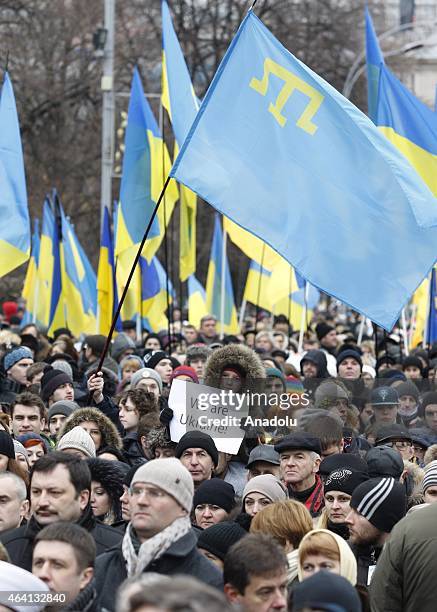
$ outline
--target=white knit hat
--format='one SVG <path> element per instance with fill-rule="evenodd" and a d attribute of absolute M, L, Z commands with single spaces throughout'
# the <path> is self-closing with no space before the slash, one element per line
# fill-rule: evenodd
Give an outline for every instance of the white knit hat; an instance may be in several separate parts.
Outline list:
<path fill-rule="evenodd" d="M 44 594 L 49 592 L 49 587 L 41 580 L 29 572 L 19 567 L 1 560 L 0 565 L 1 587 L 3 594 L 16 595 L 18 603 L 8 602 L 5 601 L 5 606 L 7 603 L 7 608 L 16 612 L 39 612 L 44 609 L 46 603 L 34 603 L 26 605 L 23 595 L 23 588 L 34 593 L 41 593 L 41 600 L 44 601 Z M 37 601 L 37 597 L 33 597 L 33 601 Z"/>
<path fill-rule="evenodd" d="M 192 477 L 190 473 L 177 458 L 163 458 L 149 461 L 145 464 L 140 466 L 135 473 L 131 482 L 131 486 L 138 482 L 142 482 L 152 484 L 166 492 L 171 496 L 185 509 L 190 512 L 192 507 L 194 492 L 194 486 Z"/>
<path fill-rule="evenodd" d="M 86 430 L 79 426 L 75 426 L 61 438 L 57 446 L 57 450 L 59 451 L 67 449 L 76 449 L 86 454 L 90 458 L 95 458 L 96 454 L 95 445 L 93 440 Z"/>

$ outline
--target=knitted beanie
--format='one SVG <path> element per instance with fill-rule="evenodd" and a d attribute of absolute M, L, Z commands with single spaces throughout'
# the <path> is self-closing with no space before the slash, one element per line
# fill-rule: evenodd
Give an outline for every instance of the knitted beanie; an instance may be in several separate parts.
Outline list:
<path fill-rule="evenodd" d="M 235 491 L 232 485 L 218 478 L 213 478 L 203 482 L 198 488 L 195 493 L 193 501 L 193 508 L 195 509 L 198 505 L 207 504 L 216 505 L 229 513 L 235 505 Z"/>
<path fill-rule="evenodd" d="M 172 374 L 170 378 L 170 382 L 176 378 L 183 375 L 188 376 L 192 381 L 194 383 L 198 384 L 199 380 L 197 375 L 194 369 L 189 366 L 179 366 L 173 370 Z"/>
<path fill-rule="evenodd" d="M 425 466 L 425 472 L 424 477 L 422 483 L 422 493 L 424 494 L 427 489 L 431 486 L 437 486 L 437 460 L 433 460 Z"/>
<path fill-rule="evenodd" d="M 272 474 L 265 474 L 263 475 L 257 476 L 249 480 L 244 489 L 242 498 L 243 504 L 247 495 L 254 492 L 262 494 L 273 502 L 283 500 L 288 498 L 288 494 L 284 485 Z"/>
<path fill-rule="evenodd" d="M 51 362 L 52 367 L 57 370 L 59 370 L 63 372 L 68 375 L 72 380 L 73 378 L 73 371 L 71 365 L 66 361 L 62 359 L 58 359 Z"/>
<path fill-rule="evenodd" d="M 340 468 L 330 473 L 324 484 L 324 495 L 330 491 L 339 491 L 351 495 L 357 486 L 368 479 L 368 475 L 366 473 L 345 468 Z"/>
<path fill-rule="evenodd" d="M 38 445 L 42 445 L 45 455 L 49 450 L 48 446 L 43 437 L 38 434 L 31 432 L 18 436 L 18 441 L 27 449 Z"/>
<path fill-rule="evenodd" d="M 315 329 L 317 337 L 319 341 L 323 339 L 326 335 L 335 329 L 334 327 L 330 325 L 325 322 L 320 322 L 316 327 L 316 329 Z"/>
<path fill-rule="evenodd" d="M 136 345 L 132 338 L 123 332 L 120 332 L 116 337 L 113 342 L 111 349 L 111 356 L 118 362 L 120 358 L 125 351 L 129 349 L 136 350 Z"/>
<path fill-rule="evenodd" d="M 15 459 L 15 453 L 13 440 L 11 436 L 6 432 L 0 430 L 0 455 L 4 455 L 10 459 Z"/>
<path fill-rule="evenodd" d="M 4 356 L 4 369 L 6 372 L 18 362 L 23 359 L 33 359 L 32 353 L 30 349 L 24 346 L 20 346 L 12 350 Z"/>
<path fill-rule="evenodd" d="M 393 478 L 389 477 L 387 478 L 373 478 L 366 481 L 359 485 L 353 492 L 350 505 L 354 510 L 369 521 L 375 528 L 385 533 L 390 533 L 394 526 L 405 516 L 407 501 L 405 489 L 402 485 Z"/>
<path fill-rule="evenodd" d="M 131 486 L 139 482 L 151 484 L 161 489 L 174 498 L 187 512 L 191 511 L 193 501 L 194 489 L 193 479 L 190 473 L 177 458 L 163 458 L 149 461 L 145 464 L 140 466 L 134 475 L 131 482 Z"/>
<path fill-rule="evenodd" d="M 396 386 L 396 390 L 399 398 L 406 396 L 410 396 L 414 397 L 417 402 L 419 399 L 419 391 L 417 387 L 413 382 L 409 380 L 410 381 L 403 382 Z"/>
<path fill-rule="evenodd" d="M 142 379 L 147 379 L 149 378 L 154 380 L 158 385 L 160 393 L 162 393 L 162 389 L 163 385 L 162 380 L 159 374 L 155 370 L 148 368 L 141 368 L 134 373 L 131 378 L 130 383 L 130 389 L 133 391 Z"/>
<path fill-rule="evenodd" d="M 51 406 L 48 411 L 48 418 L 49 422 L 54 415 L 63 415 L 68 418 L 72 413 L 74 411 L 80 407 L 76 402 L 69 400 L 59 400 L 61 401 L 54 402 Z"/>
<path fill-rule="evenodd" d="M 314 574 L 296 585 L 293 589 L 293 611 L 299 612 L 308 609 L 326 610 L 340 612 L 361 612 L 362 607 L 358 591 L 352 586 L 350 582 L 343 577 L 335 574 L 329 571 L 322 570 Z"/>
<path fill-rule="evenodd" d="M 197 543 L 197 547 L 205 550 L 211 553 L 223 561 L 230 547 L 235 543 L 244 537 L 247 533 L 245 529 L 244 529 L 236 523 L 231 521 L 223 521 L 204 530 L 200 534 Z"/>
<path fill-rule="evenodd" d="M 170 359 L 169 355 L 165 352 L 161 350 L 156 350 L 148 353 L 143 358 L 145 366 L 149 368 L 154 369 L 159 362 L 164 359 Z"/>
<path fill-rule="evenodd" d="M 14 449 L 15 453 L 14 457 L 15 459 L 16 455 L 21 455 L 25 458 L 27 463 L 28 463 L 28 457 L 27 452 L 23 445 L 19 441 L 14 439 L 13 442 Z"/>
<path fill-rule="evenodd" d="M 75 449 L 80 451 L 87 455 L 87 457 L 94 458 L 96 457 L 96 453 L 94 441 L 85 429 L 78 425 L 72 429 L 63 436 L 60 439 L 56 450 Z"/>
<path fill-rule="evenodd" d="M 45 371 L 43 376 L 41 379 L 41 395 L 42 399 L 46 402 L 52 395 L 57 388 L 64 384 L 68 383 L 73 384 L 72 378 L 62 371 L 51 368 Z"/>
<path fill-rule="evenodd" d="M 346 349 L 348 350 L 344 350 L 338 355 L 337 360 L 337 368 L 339 367 L 342 362 L 346 359 L 351 358 L 355 360 L 360 366 L 361 370 L 363 365 L 361 355 L 356 351 L 352 349 Z"/>
<path fill-rule="evenodd" d="M 200 448 L 206 451 L 211 457 L 216 468 L 218 464 L 218 452 L 212 437 L 201 431 L 189 431 L 182 436 L 177 445 L 175 452 L 175 457 L 180 458 L 185 450 L 192 448 Z"/>

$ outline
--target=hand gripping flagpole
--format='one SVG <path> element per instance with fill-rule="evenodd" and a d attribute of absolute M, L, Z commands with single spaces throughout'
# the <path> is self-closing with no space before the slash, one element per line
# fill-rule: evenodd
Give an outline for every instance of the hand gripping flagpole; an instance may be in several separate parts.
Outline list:
<path fill-rule="evenodd" d="M 154 220 L 171 178 L 172 177 L 168 176 L 157 201 L 137 252 L 137 253 L 130 271 L 124 288 L 121 296 L 119 300 L 118 306 L 112 321 L 110 329 L 99 362 L 96 372 L 101 371 L 102 366 L 110 345 L 115 327 L 128 291 L 132 279 L 137 265 Z"/>

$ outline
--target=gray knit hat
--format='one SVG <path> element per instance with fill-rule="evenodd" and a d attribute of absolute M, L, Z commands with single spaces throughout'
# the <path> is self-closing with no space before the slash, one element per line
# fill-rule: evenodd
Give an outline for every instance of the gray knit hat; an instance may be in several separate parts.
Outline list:
<path fill-rule="evenodd" d="M 113 342 L 111 349 L 111 356 L 118 362 L 121 356 L 127 349 L 131 349 L 136 350 L 136 345 L 132 338 L 123 332 L 119 332 Z"/>
<path fill-rule="evenodd" d="M 85 429 L 78 425 L 72 429 L 63 436 L 60 439 L 56 450 L 75 449 L 85 453 L 87 457 L 94 458 L 96 457 L 96 453 L 94 441 Z"/>
<path fill-rule="evenodd" d="M 54 360 L 51 364 L 54 369 L 62 371 L 66 374 L 72 379 L 73 379 L 73 371 L 71 366 L 67 361 L 60 359 L 56 360 Z"/>
<path fill-rule="evenodd" d="M 263 475 L 257 476 L 248 481 L 244 489 L 242 498 L 244 506 L 244 501 L 248 494 L 256 492 L 264 495 L 273 502 L 283 500 L 288 498 L 288 494 L 287 491 L 278 478 L 271 474 L 265 474 Z"/>
<path fill-rule="evenodd" d="M 50 421 L 51 417 L 55 415 L 60 414 L 69 417 L 72 413 L 74 411 L 80 407 L 76 402 L 69 400 L 60 400 L 53 403 L 48 411 L 48 420 Z"/>
<path fill-rule="evenodd" d="M 314 394 L 314 401 L 316 409 L 326 409 L 333 405 L 338 399 L 346 399 L 349 403 L 350 398 L 348 393 L 344 386 L 331 380 L 324 381 L 317 388 Z"/>
<path fill-rule="evenodd" d="M 187 512 L 191 512 L 194 493 L 194 486 L 192 477 L 190 473 L 177 458 L 163 458 L 148 461 L 146 464 L 140 466 L 133 476 L 131 486 L 138 482 L 142 482 L 151 484 L 161 489 L 174 498 Z"/>
<path fill-rule="evenodd" d="M 133 374 L 131 378 L 130 385 L 130 389 L 134 390 L 141 380 L 149 378 L 155 380 L 158 385 L 160 393 L 162 393 L 163 384 L 161 377 L 158 372 L 150 368 L 141 368 Z"/>
<path fill-rule="evenodd" d="M 425 466 L 425 472 L 424 477 L 422 483 L 422 489 L 423 495 L 427 489 L 431 486 L 437 486 L 437 460 L 433 460 Z"/>

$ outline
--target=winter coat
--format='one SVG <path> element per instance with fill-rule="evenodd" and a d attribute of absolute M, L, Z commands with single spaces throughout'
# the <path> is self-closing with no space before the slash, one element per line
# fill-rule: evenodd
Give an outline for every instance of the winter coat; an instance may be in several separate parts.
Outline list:
<path fill-rule="evenodd" d="M 96 422 L 99 429 L 102 434 L 102 438 L 101 447 L 110 446 L 114 447 L 120 450 L 122 449 L 122 443 L 120 435 L 113 423 L 100 409 L 100 404 L 98 408 L 82 408 L 75 411 L 68 418 L 58 436 L 58 441 L 66 433 L 70 431 L 76 426 L 80 425 L 83 421 L 92 421 Z"/>
<path fill-rule="evenodd" d="M 97 604 L 98 598 L 94 579 L 92 579 L 88 585 L 80 592 L 74 600 L 65 607 L 61 608 L 63 612 L 104 612 L 102 608 Z"/>
<path fill-rule="evenodd" d="M 146 457 L 144 455 L 142 447 L 138 439 L 138 436 L 136 432 L 126 434 L 122 439 L 123 447 L 123 454 L 127 462 L 131 466 L 140 465 L 146 461 Z"/>
<path fill-rule="evenodd" d="M 43 527 L 32 517 L 26 525 L 10 530 L 3 532 L 0 536 L 0 540 L 7 550 L 12 563 L 28 571 L 32 571 L 32 559 L 33 543 L 36 536 Z M 123 534 L 115 529 L 111 527 L 98 522 L 93 516 L 90 505 L 85 510 L 77 524 L 86 529 L 94 538 L 96 545 L 96 551 L 98 555 L 103 553 L 121 541 Z"/>
<path fill-rule="evenodd" d="M 161 557 L 149 564 L 146 571 L 167 575 L 184 574 L 192 576 L 209 585 L 223 590 L 223 579 L 220 570 L 197 550 L 197 539 L 194 533 L 190 531 L 170 546 Z M 122 553 L 121 543 L 96 559 L 95 573 L 96 587 L 99 597 L 99 604 L 113 612 L 115 605 L 115 595 L 120 585 L 127 577 L 126 563 Z"/>
<path fill-rule="evenodd" d="M 401 520 L 393 529 L 390 539 L 385 545 L 372 579 L 370 587 L 371 608 L 372 612 L 434 612 L 436 608 L 436 586 L 435 573 L 437 553 L 437 504 L 432 504 L 417 511 Z"/>
<path fill-rule="evenodd" d="M 352 545 L 351 548 L 357 561 L 357 585 L 367 586 L 369 582 L 369 568 L 377 563 L 382 549 L 379 547 L 375 547 L 368 545 Z"/>

